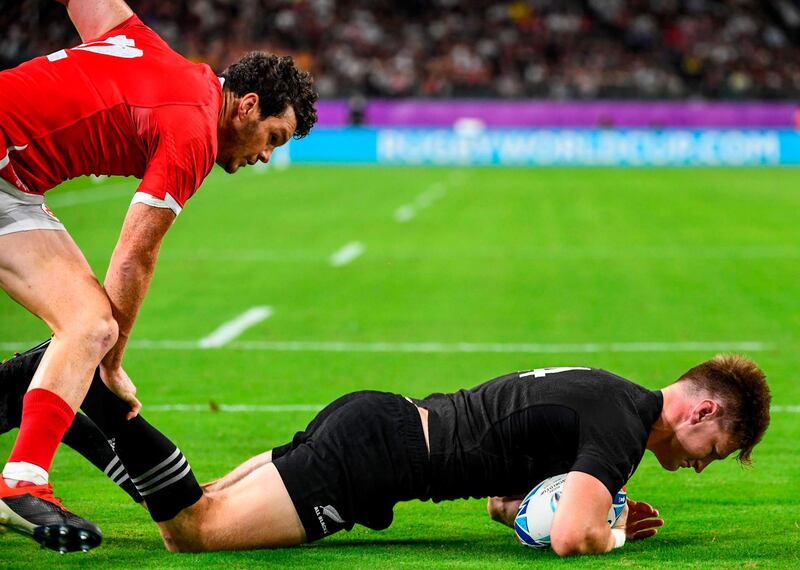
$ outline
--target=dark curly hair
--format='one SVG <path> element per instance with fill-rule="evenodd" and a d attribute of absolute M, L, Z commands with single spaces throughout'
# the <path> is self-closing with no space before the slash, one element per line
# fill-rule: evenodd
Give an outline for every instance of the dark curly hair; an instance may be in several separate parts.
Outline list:
<path fill-rule="evenodd" d="M 737 440 L 739 449 L 738 460 L 744 464 L 750 463 L 751 454 L 754 447 L 762 438 L 770 422 L 770 408 L 771 396 L 764 372 L 751 360 L 741 355 L 718 355 L 684 373 L 677 382 L 689 382 L 696 391 L 705 392 L 722 399 L 723 414 L 721 419 L 723 428 Z"/>
<path fill-rule="evenodd" d="M 254 51 L 247 54 L 226 69 L 222 74 L 225 89 L 240 97 L 248 93 L 256 93 L 259 98 L 259 109 L 263 118 L 282 115 L 287 106 L 292 105 L 298 124 L 292 137 L 299 139 L 307 135 L 317 121 L 317 113 L 314 105 L 319 95 L 313 90 L 313 79 L 309 73 L 298 69 L 295 65 L 292 58 L 288 56 L 283 57 L 259 51 Z"/>

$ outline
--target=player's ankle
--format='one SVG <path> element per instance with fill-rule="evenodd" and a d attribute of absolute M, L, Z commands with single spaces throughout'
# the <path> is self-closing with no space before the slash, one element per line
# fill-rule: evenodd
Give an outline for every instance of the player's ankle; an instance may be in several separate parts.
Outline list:
<path fill-rule="evenodd" d="M 21 482 L 27 482 L 36 485 L 42 485 L 47 484 L 49 479 L 48 472 L 40 466 L 31 463 L 23 462 L 8 462 L 3 470 L 2 475 L 6 485 L 13 488 L 17 486 Z"/>

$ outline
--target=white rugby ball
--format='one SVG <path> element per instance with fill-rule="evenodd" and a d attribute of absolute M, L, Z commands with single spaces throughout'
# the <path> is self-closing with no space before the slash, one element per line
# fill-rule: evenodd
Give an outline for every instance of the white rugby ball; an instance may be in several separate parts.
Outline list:
<path fill-rule="evenodd" d="M 561 497 L 567 474 L 562 474 L 548 478 L 537 485 L 525 498 L 520 505 L 514 524 L 515 531 L 521 543 L 534 548 L 547 548 L 551 545 L 550 530 L 558 502 Z M 607 518 L 608 524 L 612 527 L 622 513 L 626 504 L 626 492 L 624 488 L 614 496 Z"/>

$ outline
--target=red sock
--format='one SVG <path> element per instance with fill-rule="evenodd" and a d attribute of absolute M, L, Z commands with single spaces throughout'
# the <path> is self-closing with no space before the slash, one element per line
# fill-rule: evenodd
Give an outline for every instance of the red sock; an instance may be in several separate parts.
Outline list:
<path fill-rule="evenodd" d="M 67 403 L 55 393 L 45 389 L 37 388 L 27 392 L 23 399 L 23 405 L 21 425 L 14 447 L 9 458 L 9 462 L 24 462 L 31 463 L 49 471 L 56 450 L 62 438 L 72 423 L 75 413 Z"/>

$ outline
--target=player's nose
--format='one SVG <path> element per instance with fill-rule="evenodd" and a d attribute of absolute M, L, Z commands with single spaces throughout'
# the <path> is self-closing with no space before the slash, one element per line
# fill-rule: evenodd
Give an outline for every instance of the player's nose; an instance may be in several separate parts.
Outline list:
<path fill-rule="evenodd" d="M 264 150 L 259 153 L 259 160 L 264 163 L 268 163 L 271 157 L 273 150 L 274 149 L 270 148 Z"/>
<path fill-rule="evenodd" d="M 703 461 L 696 461 L 695 464 L 695 469 L 696 473 L 700 473 L 707 467 L 709 462 Z"/>

